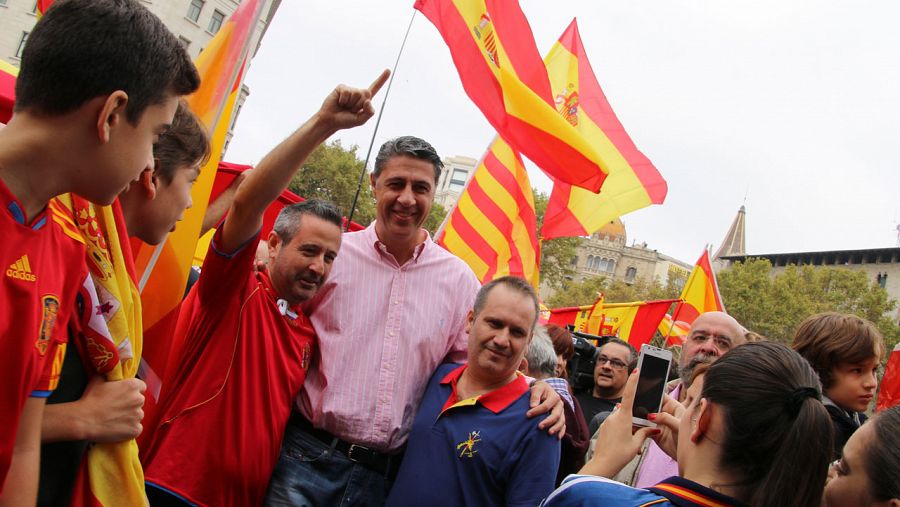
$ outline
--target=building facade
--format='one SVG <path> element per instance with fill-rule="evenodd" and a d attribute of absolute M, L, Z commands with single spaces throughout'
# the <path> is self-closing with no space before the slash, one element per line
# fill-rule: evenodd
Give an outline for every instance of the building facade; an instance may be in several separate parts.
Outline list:
<path fill-rule="evenodd" d="M 456 156 L 452 157 L 447 157 L 442 160 L 444 164 L 444 168 L 438 181 L 435 194 L 435 203 L 437 203 L 449 211 L 455 204 L 459 198 L 468 182 L 472 177 L 475 171 L 478 161 L 474 158 L 462 156 Z"/>
<path fill-rule="evenodd" d="M 142 4 L 159 17 L 178 38 L 186 48 L 192 59 L 196 58 L 238 6 L 240 2 L 236 0 L 141 0 Z M 0 0 L 0 58 L 16 66 L 20 64 L 21 55 L 29 34 L 37 20 L 36 0 Z M 282 0 L 263 0 L 262 14 L 251 40 L 250 50 L 254 56 L 263 37 Z M 226 149 L 231 138 L 233 127 L 241 107 L 249 94 L 249 89 L 244 85 L 239 95 L 225 144 Z"/>
<path fill-rule="evenodd" d="M 616 281 L 620 281 L 629 284 L 641 281 L 649 283 L 655 281 L 663 285 L 671 281 L 680 290 L 686 281 L 693 266 L 668 256 L 648 247 L 646 243 L 628 245 L 625 226 L 619 219 L 615 219 L 582 241 L 576 251 L 576 256 L 571 260 L 576 272 L 571 281 L 577 282 L 601 276 Z M 548 287 L 541 286 L 541 298 L 546 299 L 552 296 L 554 291 Z"/>

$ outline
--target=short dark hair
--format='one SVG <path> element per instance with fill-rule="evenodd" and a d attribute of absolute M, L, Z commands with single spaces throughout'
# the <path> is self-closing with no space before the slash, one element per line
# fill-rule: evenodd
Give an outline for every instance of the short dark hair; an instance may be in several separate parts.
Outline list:
<path fill-rule="evenodd" d="M 629 351 L 629 356 L 628 371 L 630 372 L 636 368 L 638 359 L 638 352 L 631 344 L 619 338 L 613 337 L 604 342 L 598 349 L 598 353 L 595 359 L 599 359 L 599 349 L 608 344 L 615 344 L 626 347 Z"/>
<path fill-rule="evenodd" d="M 303 215 L 310 215 L 334 224 L 341 229 L 343 224 L 340 212 L 334 204 L 326 201 L 314 199 L 310 199 L 284 207 L 277 216 L 273 228 L 273 230 L 285 244 L 290 243 L 295 234 L 299 231 L 301 219 Z"/>
<path fill-rule="evenodd" d="M 769 342 L 752 342 L 733 348 L 712 364 L 705 375 L 701 396 L 722 409 L 724 433 L 719 442 L 721 453 L 717 466 L 721 470 L 729 472 L 736 482 L 725 484 L 736 489 L 735 497 L 748 505 L 782 505 L 788 497 L 792 506 L 805 507 L 819 507 L 828 467 L 832 454 L 833 425 L 821 399 L 821 389 L 818 377 L 807 361 L 796 352 L 779 343 Z"/>
<path fill-rule="evenodd" d="M 841 364 L 855 364 L 874 358 L 881 359 L 884 355 L 884 339 L 873 323 L 855 315 L 829 312 L 810 316 L 801 323 L 793 339 L 792 348 L 802 355 L 812 366 L 818 374 L 824 389 L 832 388 L 834 368 Z"/>
<path fill-rule="evenodd" d="M 875 437 L 863 453 L 863 465 L 868 473 L 869 479 L 869 489 L 872 493 L 873 498 L 878 501 L 886 501 L 891 499 L 900 498 L 900 481 L 896 481 L 900 473 L 900 406 L 895 406 L 880 413 L 867 423 L 874 426 Z"/>
<path fill-rule="evenodd" d="M 37 114 L 60 115 L 73 111 L 89 100 L 121 90 L 128 94 L 126 117 L 131 124 L 136 124 L 147 107 L 163 102 L 167 97 L 187 95 L 199 87 L 200 77 L 181 43 L 156 16 L 135 0 L 57 0 L 39 20 L 30 34 L 24 49 L 15 89 L 16 98 L 15 111 L 32 111 Z"/>
<path fill-rule="evenodd" d="M 504 276 L 493 280 L 482 287 L 477 294 L 473 306 L 473 313 L 476 317 L 482 311 L 487 301 L 490 292 L 497 286 L 502 285 L 512 290 L 527 296 L 532 300 L 534 305 L 535 315 L 532 325 L 532 332 L 537 322 L 539 315 L 539 302 L 535 291 L 531 284 L 522 278 L 513 276 Z"/>
<path fill-rule="evenodd" d="M 571 359 L 574 354 L 574 344 L 571 334 L 567 329 L 555 324 L 548 324 L 546 328 L 554 347 L 556 354 L 561 356 L 567 360 Z"/>
<path fill-rule="evenodd" d="M 440 177 L 441 171 L 443 167 L 443 163 L 432 145 L 426 141 L 420 138 L 412 136 L 402 136 L 390 140 L 384 143 L 380 148 L 375 160 L 374 170 L 373 173 L 376 180 L 379 177 L 386 163 L 392 158 L 398 156 L 406 156 L 429 162 L 433 165 L 435 183 Z"/>
<path fill-rule="evenodd" d="M 159 138 L 153 149 L 154 157 L 159 161 L 154 173 L 168 184 L 172 182 L 176 170 L 186 167 L 192 167 L 197 164 L 204 165 L 209 158 L 211 151 L 207 132 L 199 120 L 190 110 L 184 101 L 180 100 L 171 125 Z"/>

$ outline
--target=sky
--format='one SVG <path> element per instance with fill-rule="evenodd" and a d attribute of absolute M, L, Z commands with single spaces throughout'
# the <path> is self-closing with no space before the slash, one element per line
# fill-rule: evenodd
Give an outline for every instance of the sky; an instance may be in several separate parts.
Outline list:
<path fill-rule="evenodd" d="M 747 249 L 750 254 L 891 247 L 897 246 L 900 215 L 900 35 L 896 28 L 900 3 L 890 0 L 845 2 L 830 0 L 684 1 L 662 0 L 519 0 L 543 57 L 573 18 L 577 18 L 585 49 L 605 94 L 631 138 L 669 183 L 667 201 L 623 216 L 629 243 L 636 241 L 692 264 L 708 243 L 716 251 L 742 203 L 747 209 Z M 281 5 L 244 80 L 252 92 L 242 110 L 225 160 L 253 164 L 312 115 L 335 85 L 369 86 L 382 69 L 393 67 L 408 26 L 412 24 L 375 138 L 375 147 L 398 135 L 415 135 L 430 141 L 441 155 L 480 158 L 494 136 L 492 128 L 464 92 L 448 49 L 434 26 L 406 0 L 284 0 Z M 358 145 L 358 157 L 364 158 L 375 130 L 375 119 L 361 127 L 334 135 L 345 146 Z M 533 186 L 549 194 L 552 184 L 533 164 L 528 168 Z M 387 89 L 383 89 L 374 102 L 380 109 Z"/>

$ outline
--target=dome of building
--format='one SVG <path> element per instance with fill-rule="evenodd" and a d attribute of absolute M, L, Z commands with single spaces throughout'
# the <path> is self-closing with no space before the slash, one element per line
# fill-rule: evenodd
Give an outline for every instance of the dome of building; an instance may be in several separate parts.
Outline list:
<path fill-rule="evenodd" d="M 602 240 L 607 238 L 611 241 L 620 241 L 625 244 L 626 237 L 626 233 L 624 225 L 619 218 L 610 221 L 599 229 L 595 234 L 595 237 Z"/>

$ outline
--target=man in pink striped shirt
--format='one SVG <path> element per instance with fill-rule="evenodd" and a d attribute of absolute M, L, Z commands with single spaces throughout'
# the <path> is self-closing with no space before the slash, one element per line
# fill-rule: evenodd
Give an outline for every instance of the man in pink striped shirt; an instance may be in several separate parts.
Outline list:
<path fill-rule="evenodd" d="M 481 285 L 466 263 L 435 244 L 422 226 L 433 203 L 436 184 L 443 165 L 432 145 L 410 135 L 390 140 L 380 148 L 370 180 L 376 200 L 376 221 L 365 230 L 344 234 L 341 252 L 333 266 L 330 278 L 305 308 L 317 332 L 320 353 L 311 366 L 284 438 L 281 457 L 270 486 L 266 505 L 383 505 L 402 456 L 402 452 L 427 382 L 440 363 L 465 360 L 467 352 L 466 316 Z M 547 385 L 533 390 L 532 405 L 544 399 L 528 416 L 554 411 L 540 426 L 556 434 L 563 425 L 560 399 Z"/>

